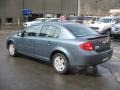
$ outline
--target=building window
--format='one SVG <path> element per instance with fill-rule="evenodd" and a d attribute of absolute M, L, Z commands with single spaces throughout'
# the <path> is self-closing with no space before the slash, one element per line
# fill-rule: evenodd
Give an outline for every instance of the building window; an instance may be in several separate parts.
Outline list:
<path fill-rule="evenodd" d="M 12 23 L 13 22 L 13 18 L 9 17 L 10 18 L 6 18 L 6 22 L 8 23 Z"/>

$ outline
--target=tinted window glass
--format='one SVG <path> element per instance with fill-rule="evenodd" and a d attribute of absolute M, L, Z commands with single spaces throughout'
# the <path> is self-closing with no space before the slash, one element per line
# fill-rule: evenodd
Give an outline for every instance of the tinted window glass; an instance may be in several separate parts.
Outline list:
<path fill-rule="evenodd" d="M 38 36 L 40 32 L 41 26 L 42 25 L 38 26 L 33 26 L 26 29 L 24 33 L 24 36 Z"/>
<path fill-rule="evenodd" d="M 79 37 L 80 36 L 90 35 L 97 34 L 97 32 L 96 32 L 90 28 L 83 26 L 82 26 L 79 24 L 67 24 L 65 25 L 64 25 L 68 30 L 72 32 L 75 36 Z"/>
<path fill-rule="evenodd" d="M 40 36 L 43 37 L 51 37 L 58 38 L 60 34 L 60 29 L 54 26 L 46 25 L 44 25 L 40 33 Z"/>
<path fill-rule="evenodd" d="M 56 32 L 55 30 L 54 37 L 57 38 L 58 38 L 61 32 L 61 30 L 60 29 L 56 27 Z"/>
<path fill-rule="evenodd" d="M 43 27 L 41 31 L 40 36 L 45 37 L 54 37 L 54 35 L 56 28 L 52 26 L 46 25 L 44 26 Z"/>

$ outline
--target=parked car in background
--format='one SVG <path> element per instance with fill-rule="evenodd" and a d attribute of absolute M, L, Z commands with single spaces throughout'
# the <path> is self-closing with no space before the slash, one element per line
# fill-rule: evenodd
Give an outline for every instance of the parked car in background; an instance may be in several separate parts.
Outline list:
<path fill-rule="evenodd" d="M 47 18 L 49 19 L 45 22 L 59 22 L 62 21 L 58 18 Z"/>
<path fill-rule="evenodd" d="M 120 21 L 112 27 L 112 29 L 111 33 L 113 38 L 118 39 L 116 38 L 120 37 Z"/>
<path fill-rule="evenodd" d="M 120 19 L 120 17 L 116 17 L 108 16 L 107 17 L 103 17 L 98 20 L 99 21 L 93 24 L 88 25 L 93 29 L 101 34 L 105 34 L 109 36 L 111 36 L 111 32 L 112 26 L 116 24 Z"/>
<path fill-rule="evenodd" d="M 87 25 L 96 23 L 100 17 L 98 16 L 84 16 L 83 24 L 86 24 Z"/>
<path fill-rule="evenodd" d="M 85 16 L 68 16 L 67 18 L 66 16 L 66 21 L 70 22 L 83 23 L 84 17 Z"/>
<path fill-rule="evenodd" d="M 31 26 L 31 25 L 39 23 L 44 22 L 48 20 L 48 18 L 36 18 L 35 20 L 31 21 L 30 21 L 23 23 L 23 27 L 26 27 L 24 28 L 29 27 Z"/>
<path fill-rule="evenodd" d="M 37 24 L 27 28 L 24 30 L 14 35 L 9 37 L 7 40 L 6 45 L 10 55 L 13 56 L 15 56 L 19 54 L 19 53 L 22 54 L 32 57 L 37 58 L 41 60 L 52 62 L 52 64 L 54 68 L 57 72 L 62 74 L 67 72 L 71 67 L 85 67 L 92 66 L 96 69 L 96 65 L 103 63 L 109 60 L 110 60 L 113 51 L 111 47 L 111 41 L 109 37 L 102 35 L 99 34 L 92 30 L 92 29 L 81 24 L 76 23 L 72 23 L 64 22 L 65 23 L 59 22 L 47 22 L 49 23 L 45 23 Z"/>

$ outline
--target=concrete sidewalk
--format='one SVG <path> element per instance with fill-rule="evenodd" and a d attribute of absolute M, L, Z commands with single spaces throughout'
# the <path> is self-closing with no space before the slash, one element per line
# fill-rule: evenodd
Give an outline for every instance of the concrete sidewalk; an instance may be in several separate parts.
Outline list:
<path fill-rule="evenodd" d="M 16 32 L 17 32 L 23 29 L 23 27 L 21 26 L 16 26 L 9 25 L 5 26 L 0 26 L 0 35 L 10 34 Z"/>
<path fill-rule="evenodd" d="M 3 30 L 12 30 L 15 29 L 13 30 L 18 29 L 22 29 L 23 27 L 22 26 L 12 25 L 1 25 L 0 27 L 0 31 Z"/>

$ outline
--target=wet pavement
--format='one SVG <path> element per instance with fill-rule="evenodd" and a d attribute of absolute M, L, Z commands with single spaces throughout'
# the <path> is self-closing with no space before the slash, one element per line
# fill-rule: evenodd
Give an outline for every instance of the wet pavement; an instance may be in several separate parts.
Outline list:
<path fill-rule="evenodd" d="M 6 37 L 14 32 L 16 32 L 17 31 L 13 29 L 9 30 L 10 29 L 6 30 L 0 30 L 0 90 L 120 90 L 120 40 L 112 40 L 112 45 L 114 49 L 114 52 L 113 56 L 111 60 L 103 64 L 98 66 L 98 72 L 96 75 L 95 73 L 83 72 L 78 69 L 76 69 L 72 70 L 69 74 L 65 75 L 61 75 L 55 72 L 51 65 L 51 64 L 42 61 L 27 57 L 23 56 L 17 57 L 14 58 L 9 56 L 7 49 L 6 51 L 5 41 Z"/>

